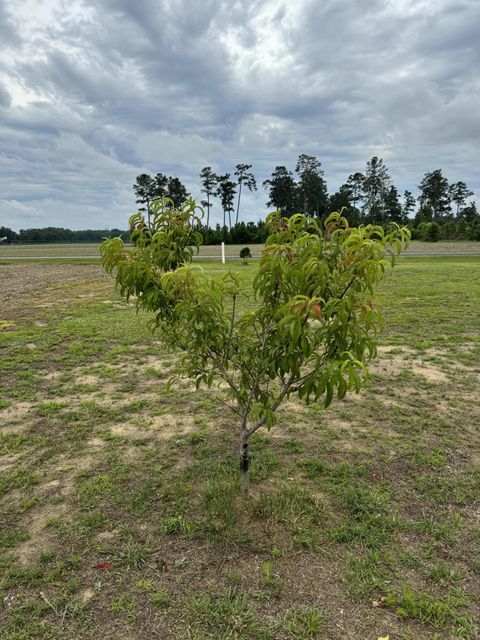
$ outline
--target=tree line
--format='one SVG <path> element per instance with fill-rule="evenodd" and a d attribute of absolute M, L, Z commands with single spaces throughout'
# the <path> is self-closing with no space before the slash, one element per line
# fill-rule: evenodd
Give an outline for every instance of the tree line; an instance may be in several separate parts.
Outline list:
<path fill-rule="evenodd" d="M 364 171 L 350 174 L 337 191 L 329 195 L 322 163 L 314 156 L 301 153 L 293 171 L 282 165 L 276 166 L 270 177 L 262 182 L 267 194 L 267 207 L 277 210 L 287 217 L 297 212 L 323 219 L 331 212 L 341 210 L 352 226 L 366 223 L 385 225 L 392 221 L 410 227 L 413 238 L 434 241 L 440 239 L 480 240 L 480 219 L 472 193 L 464 181 L 450 183 L 440 168 L 426 173 L 418 186 L 419 194 L 416 198 L 409 189 L 400 195 L 382 158 L 375 156 L 368 161 Z M 201 169 L 199 176 L 203 198 L 201 203 L 205 210 L 205 227 L 203 231 L 206 244 L 215 244 L 223 240 L 228 243 L 263 242 L 266 236 L 263 223 L 239 223 L 242 190 L 257 191 L 257 183 L 250 164 L 237 164 L 233 173 L 216 174 L 209 165 Z M 189 195 L 187 188 L 177 179 L 160 173 L 153 177 L 142 173 L 133 188 L 141 210 L 149 212 L 149 203 L 156 198 L 169 196 L 178 207 Z M 210 228 L 211 210 L 216 200 L 222 211 L 223 224 Z"/>
<path fill-rule="evenodd" d="M 7 238 L 8 243 L 36 244 L 39 243 L 95 243 L 102 242 L 106 237 L 122 235 L 128 238 L 129 231 L 117 229 L 105 230 L 72 230 L 64 228 L 52 227 L 24 229 L 18 233 L 7 227 L 0 226 L 0 238 Z"/>
<path fill-rule="evenodd" d="M 367 163 L 364 171 L 350 174 L 336 192 L 329 194 L 322 164 L 315 156 L 300 154 L 293 170 L 283 165 L 276 166 L 269 178 L 262 182 L 267 194 L 266 207 L 280 211 L 286 218 L 295 213 L 311 214 L 321 220 L 331 212 L 343 210 L 343 214 L 352 226 L 371 223 L 385 225 L 392 221 L 409 227 L 414 239 L 433 241 L 444 239 L 480 240 L 480 218 L 472 192 L 464 181 L 450 183 L 440 168 L 426 173 L 418 186 L 418 196 L 407 190 L 400 195 L 382 158 L 374 156 Z M 230 244 L 263 243 L 268 235 L 263 221 L 245 223 L 240 220 L 242 193 L 257 191 L 257 182 L 250 164 L 240 163 L 230 172 L 216 174 L 209 165 L 202 168 L 199 175 L 205 216 L 202 231 L 205 244 L 218 244 L 223 241 Z M 158 173 L 153 176 L 142 172 L 136 179 L 133 189 L 138 208 L 151 218 L 151 202 L 162 197 L 169 197 L 178 208 L 191 195 L 178 177 Z M 8 242 L 34 243 L 73 242 L 99 242 L 105 237 L 122 233 L 119 229 L 73 231 L 61 228 L 27 229 L 17 233 L 5 227 L 0 227 L 0 238 L 6 237 Z M 211 211 L 215 205 L 222 211 L 222 224 L 210 225 Z M 128 231 L 123 231 L 124 238 L 128 236 Z"/>

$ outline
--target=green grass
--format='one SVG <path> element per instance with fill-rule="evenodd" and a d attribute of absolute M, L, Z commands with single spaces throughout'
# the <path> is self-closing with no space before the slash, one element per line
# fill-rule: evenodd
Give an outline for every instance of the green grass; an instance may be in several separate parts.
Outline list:
<path fill-rule="evenodd" d="M 219 401 L 220 389 L 193 391 L 189 384 L 167 387 L 177 354 L 166 353 L 147 327 L 148 317 L 118 300 L 109 282 L 94 279 L 20 294 L 0 331 L 0 596 L 5 605 L 0 611 L 0 636 L 9 640 L 153 636 L 176 639 L 333 638 L 451 639 L 479 637 L 474 621 L 479 619 L 480 531 L 477 514 L 480 495 L 478 377 L 480 350 L 480 281 L 472 276 L 480 267 L 480 258 L 417 259 L 402 259 L 377 296 L 386 317 L 379 358 L 367 386 L 358 397 L 349 397 L 325 410 L 320 404 L 305 406 L 291 399 L 271 432 L 260 432 L 252 440 L 252 489 L 248 500 L 241 496 L 238 475 L 235 415 L 228 414 Z M 230 262 L 247 282 L 255 275 L 256 263 Z M 212 273 L 222 271 L 222 264 L 205 261 L 201 264 Z M 34 304 L 49 300 L 55 305 L 45 309 Z"/>

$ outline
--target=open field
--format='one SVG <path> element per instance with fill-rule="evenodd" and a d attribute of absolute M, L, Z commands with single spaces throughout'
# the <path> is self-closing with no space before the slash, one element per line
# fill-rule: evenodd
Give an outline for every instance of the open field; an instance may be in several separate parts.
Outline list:
<path fill-rule="evenodd" d="M 53 257 L 84 260 L 89 259 L 99 260 L 99 244 L 87 243 L 78 244 L 41 244 L 0 246 L 0 262 L 8 260 L 43 260 Z M 217 256 L 220 261 L 221 255 L 221 246 L 201 246 L 199 256 Z M 225 250 L 227 256 L 238 257 L 240 250 L 246 245 L 226 245 Z M 251 244 L 249 246 L 253 255 L 258 255 L 263 247 L 263 245 Z M 473 245 L 476 243 L 469 243 Z"/>
<path fill-rule="evenodd" d="M 111 281 L 97 265 L 0 264 L 0 637 L 4 640 L 75 639 L 303 640 L 311 637 L 323 640 L 474 640 L 479 637 L 480 596 L 480 258 L 402 258 L 377 297 L 386 317 L 380 353 L 366 389 L 327 408 L 287 401 L 274 428 L 253 438 L 252 491 L 248 498 L 241 497 L 238 478 L 236 423 L 217 398 L 222 389 L 194 391 L 188 381 L 167 388 L 177 355 L 166 352 L 147 328 L 147 317 L 117 298 Z M 254 276 L 256 265 L 230 261 L 246 280 Z M 223 265 L 205 261 L 205 269 L 220 271 Z M 0 247 L 0 262 L 4 251 L 21 247 Z"/>
<path fill-rule="evenodd" d="M 16 263 L 31 260 L 41 262 L 51 260 L 62 262 L 94 263 L 99 260 L 99 244 L 78 243 L 76 244 L 43 244 L 21 245 L 0 245 L 0 263 L 11 261 Z M 408 254 L 412 255 L 479 256 L 480 252 L 480 242 L 443 242 L 431 243 L 414 241 L 409 247 Z M 220 246 L 201 246 L 199 257 L 217 257 L 220 261 L 221 251 Z M 238 257 L 241 249 L 247 245 L 226 245 L 225 250 L 227 257 Z M 247 243 L 253 256 L 258 256 L 264 245 Z"/>

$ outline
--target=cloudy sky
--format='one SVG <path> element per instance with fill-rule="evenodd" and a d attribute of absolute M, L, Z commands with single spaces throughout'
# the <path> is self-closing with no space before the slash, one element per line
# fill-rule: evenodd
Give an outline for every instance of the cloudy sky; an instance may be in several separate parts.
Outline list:
<path fill-rule="evenodd" d="M 383 157 L 399 190 L 415 189 L 425 172 L 441 167 L 450 181 L 464 180 L 480 197 L 480 0 L 0 0 L 0 224 L 16 229 L 51 225 L 75 228 L 125 227 L 128 215 L 136 209 L 131 186 L 140 172 L 175 174 L 183 179 L 194 197 L 200 198 L 199 169 L 209 164 L 218 172 L 232 171 L 237 162 L 251 163 L 260 184 L 279 163 L 293 168 L 299 152 L 315 155 L 322 161 L 330 192 L 335 190 L 351 172 L 362 170 L 372 154 Z M 243 219 L 256 220 L 265 213 L 265 193 L 262 187 L 244 200 Z M 215 205 L 211 213 L 220 221 L 220 207 Z"/>

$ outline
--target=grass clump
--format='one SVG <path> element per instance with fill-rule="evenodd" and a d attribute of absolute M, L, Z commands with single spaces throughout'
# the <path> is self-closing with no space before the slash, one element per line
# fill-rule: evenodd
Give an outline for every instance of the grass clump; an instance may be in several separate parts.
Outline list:
<path fill-rule="evenodd" d="M 203 595 L 193 599 L 189 605 L 189 612 L 192 620 L 191 626 L 198 635 L 193 637 L 215 640 L 266 640 L 273 637 L 273 628 L 263 623 L 258 617 L 245 596 L 233 588 L 229 588 L 224 593 L 217 595 Z"/>
<path fill-rule="evenodd" d="M 382 606 L 394 609 L 396 614 L 402 618 L 411 618 L 436 629 L 449 628 L 454 637 L 469 640 L 473 640 L 478 637 L 476 633 L 476 627 L 471 617 L 460 610 L 465 601 L 457 595 L 448 595 L 443 601 L 429 595 L 415 591 L 406 585 L 401 593 L 389 593 L 382 601 Z"/>
<path fill-rule="evenodd" d="M 289 637 L 295 640 L 305 640 L 320 637 L 319 633 L 324 630 L 327 619 L 326 613 L 316 608 L 307 606 L 296 609 L 290 610 L 285 617 L 284 629 L 289 633 Z"/>

